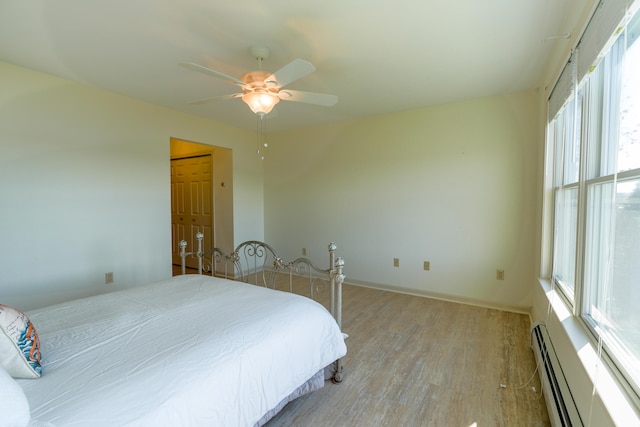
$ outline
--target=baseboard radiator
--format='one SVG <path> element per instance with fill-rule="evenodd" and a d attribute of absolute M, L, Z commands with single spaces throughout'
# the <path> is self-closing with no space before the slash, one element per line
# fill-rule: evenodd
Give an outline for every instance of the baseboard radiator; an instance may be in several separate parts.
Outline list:
<path fill-rule="evenodd" d="M 551 423 L 553 427 L 567 426 L 583 427 L 583 423 L 554 349 L 545 324 L 537 323 L 531 328 L 531 347 L 534 353 Z"/>

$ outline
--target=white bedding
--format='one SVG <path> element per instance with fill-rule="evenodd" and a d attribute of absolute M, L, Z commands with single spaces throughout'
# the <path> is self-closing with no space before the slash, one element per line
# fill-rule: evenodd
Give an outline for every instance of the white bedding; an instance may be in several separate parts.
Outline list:
<path fill-rule="evenodd" d="M 186 275 L 149 285 L 27 312 L 40 337 L 44 372 L 39 379 L 19 380 L 31 405 L 31 426 L 252 426 L 266 413 L 318 371 L 346 353 L 344 338 L 335 321 L 323 307 L 311 300 L 296 295 L 206 276 Z"/>

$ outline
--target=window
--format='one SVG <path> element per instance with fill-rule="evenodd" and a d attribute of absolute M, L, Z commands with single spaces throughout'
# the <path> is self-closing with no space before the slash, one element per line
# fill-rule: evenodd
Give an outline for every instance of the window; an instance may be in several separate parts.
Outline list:
<path fill-rule="evenodd" d="M 553 122 L 553 138 L 555 142 L 554 183 L 554 204 L 555 208 L 554 225 L 554 257 L 553 261 L 554 269 L 553 278 L 571 302 L 574 298 L 576 258 L 577 220 L 578 186 L 578 180 L 580 156 L 580 139 L 578 130 L 579 104 L 573 96 Z"/>
<path fill-rule="evenodd" d="M 584 47 L 580 42 L 576 55 L 565 68 L 573 78 L 571 83 L 562 83 L 570 90 L 554 91 L 553 95 L 563 96 L 563 102 L 551 98 L 547 142 L 553 157 L 553 181 L 554 201 L 552 278 L 577 316 L 581 317 L 596 337 L 602 340 L 603 349 L 634 390 L 640 395 L 640 314 L 640 157 L 640 13 L 636 13 L 610 43 L 605 51 L 592 58 L 588 71 L 580 72 L 589 59 L 579 58 Z M 594 15 L 582 39 L 588 42 L 590 28 L 598 17 Z"/>

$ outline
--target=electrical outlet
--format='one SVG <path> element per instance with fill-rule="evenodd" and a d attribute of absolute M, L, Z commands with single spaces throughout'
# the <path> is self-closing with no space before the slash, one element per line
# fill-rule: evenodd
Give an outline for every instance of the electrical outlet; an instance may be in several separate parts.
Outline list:
<path fill-rule="evenodd" d="M 496 279 L 499 280 L 504 280 L 504 276 L 505 274 L 504 270 L 498 269 L 496 272 Z"/>
<path fill-rule="evenodd" d="M 306 248 L 302 248 L 302 255 L 305 256 L 307 255 L 307 250 Z"/>
<path fill-rule="evenodd" d="M 112 284 L 114 281 L 113 272 L 109 272 L 105 273 L 105 284 Z"/>
<path fill-rule="evenodd" d="M 430 269 L 430 262 L 428 261 L 424 261 L 423 268 L 425 271 L 429 271 Z"/>
<path fill-rule="evenodd" d="M 394 258 L 393 261 L 393 266 L 395 267 L 399 267 L 399 258 Z"/>

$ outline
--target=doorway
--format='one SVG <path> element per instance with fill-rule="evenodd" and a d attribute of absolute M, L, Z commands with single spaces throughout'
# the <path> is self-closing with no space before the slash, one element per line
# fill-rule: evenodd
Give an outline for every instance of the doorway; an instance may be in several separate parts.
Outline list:
<path fill-rule="evenodd" d="M 232 161 L 231 150 L 183 140 L 171 138 L 171 222 L 172 244 L 172 264 L 181 265 L 179 242 L 184 239 L 187 243 L 187 252 L 197 251 L 196 232 L 204 233 L 203 250 L 207 251 L 213 247 L 218 247 L 230 253 L 233 247 L 233 210 Z M 197 268 L 197 259 L 188 256 L 187 267 Z"/>
<path fill-rule="evenodd" d="M 172 201 L 171 222 L 174 247 L 172 258 L 174 264 L 181 264 L 179 244 L 181 240 L 187 241 L 189 251 L 194 251 L 197 247 L 196 233 L 203 233 L 203 251 L 208 252 L 213 246 L 213 203 L 212 180 L 213 169 L 212 154 L 171 159 L 171 193 Z M 197 261 L 190 257 L 187 261 L 187 266 L 191 268 L 197 268 Z M 178 247 L 174 246 L 178 242 Z"/>

